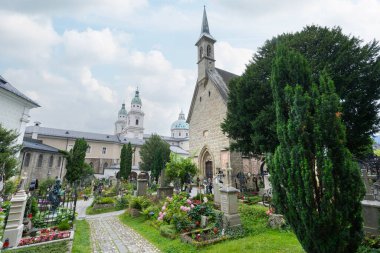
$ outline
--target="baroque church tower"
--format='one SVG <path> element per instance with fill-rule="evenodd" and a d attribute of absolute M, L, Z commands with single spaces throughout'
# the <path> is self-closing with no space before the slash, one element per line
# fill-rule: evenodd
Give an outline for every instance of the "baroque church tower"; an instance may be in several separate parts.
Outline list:
<path fill-rule="evenodd" d="M 142 110 L 142 103 L 140 98 L 138 89 L 136 89 L 135 95 L 131 102 L 131 108 L 128 114 L 127 132 L 126 135 L 128 138 L 132 138 L 143 139 L 144 128 L 143 127 L 144 117 L 144 113 Z"/>
<path fill-rule="evenodd" d="M 115 135 L 119 135 L 135 139 L 143 139 L 144 128 L 143 127 L 144 117 L 144 113 L 142 110 L 142 103 L 140 98 L 138 88 L 135 92 L 135 95 L 131 102 L 131 106 L 129 114 L 125 108 L 125 103 L 123 103 L 121 108 L 118 113 L 118 118 L 115 124 Z"/>

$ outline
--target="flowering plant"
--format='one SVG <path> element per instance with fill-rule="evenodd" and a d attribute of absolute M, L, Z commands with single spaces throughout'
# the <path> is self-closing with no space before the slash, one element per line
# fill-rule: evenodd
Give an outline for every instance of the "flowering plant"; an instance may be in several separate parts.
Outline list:
<path fill-rule="evenodd" d="M 65 231 L 57 233 L 55 232 L 49 232 L 48 228 L 43 231 L 43 235 L 38 236 L 34 237 L 22 238 L 20 241 L 18 246 L 21 246 L 33 244 L 41 242 L 45 242 L 55 240 L 62 239 L 70 237 L 71 232 L 69 231 Z"/>

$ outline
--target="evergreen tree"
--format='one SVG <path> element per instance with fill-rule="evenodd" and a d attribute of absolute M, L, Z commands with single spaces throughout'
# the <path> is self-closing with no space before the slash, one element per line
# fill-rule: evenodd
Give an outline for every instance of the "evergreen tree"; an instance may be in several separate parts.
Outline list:
<path fill-rule="evenodd" d="M 65 156 L 67 161 L 66 166 L 66 173 L 65 177 L 67 181 L 71 184 L 75 183 L 77 181 L 87 174 L 89 170 L 88 171 L 88 166 L 86 165 L 85 160 L 86 153 L 88 146 L 87 142 L 82 138 L 83 139 L 77 139 L 75 142 L 74 146 L 69 152 L 65 151 L 61 151 Z"/>
<path fill-rule="evenodd" d="M 131 143 L 128 143 L 126 157 L 126 178 L 128 178 L 132 170 L 132 160 L 133 152 Z"/>
<path fill-rule="evenodd" d="M 338 252 L 336 253 L 356 252 L 363 236 L 360 200 L 364 197 L 364 188 L 358 168 L 345 144 L 345 129 L 341 116 L 342 109 L 339 96 L 335 92 L 334 82 L 325 73 L 321 74 L 319 85 L 310 86 L 308 78 L 303 78 L 310 74 L 306 62 L 300 54 L 290 51 L 283 47 L 279 47 L 273 67 L 271 84 L 274 92 L 274 103 L 276 107 L 276 120 L 279 145 L 276 149 L 274 155 L 269 160 L 273 190 L 273 201 L 278 212 L 284 215 L 305 250 L 312 253 Z M 304 73 L 293 73 L 298 70 Z"/>
<path fill-rule="evenodd" d="M 347 135 L 347 146 L 354 156 L 358 158 L 363 158 L 372 152 L 372 145 L 371 136 L 379 130 L 380 116 L 379 112 L 380 104 L 376 102 L 380 99 L 380 63 L 379 46 L 377 40 L 363 45 L 361 40 L 355 37 L 344 35 L 339 27 L 330 29 L 325 27 L 313 26 L 308 26 L 300 32 L 283 34 L 268 40 L 257 52 L 241 77 L 237 78 L 229 83 L 229 96 L 227 106 L 227 116 L 222 126 L 223 131 L 230 137 L 236 141 L 230 147 L 249 155 L 269 152 L 273 153 L 278 143 L 276 128 L 275 108 L 270 84 L 272 63 L 274 58 L 278 42 L 301 53 L 310 64 L 311 78 L 314 83 L 318 83 L 320 74 L 325 70 L 333 81 L 336 87 L 336 92 L 342 101 L 342 119 L 346 127 Z"/>
<path fill-rule="evenodd" d="M 144 171 L 151 171 L 151 176 L 157 181 L 161 171 L 165 166 L 170 159 L 170 146 L 166 141 L 162 140 L 160 136 L 156 134 L 152 134 L 152 135 L 142 146 L 140 150 L 141 163 L 140 164 L 140 169 Z"/>
<path fill-rule="evenodd" d="M 128 179 L 127 169 L 128 163 L 128 159 L 127 148 L 126 144 L 123 144 L 121 151 L 120 158 L 120 178 L 125 180 Z"/>
<path fill-rule="evenodd" d="M 16 145 L 16 140 L 17 142 L 18 135 L 15 131 L 4 129 L 0 123 L 0 176 L 2 176 L 4 181 L 17 174 L 17 170 L 18 162 L 16 156 L 16 154 L 20 151 L 21 147 L 20 145 Z"/>

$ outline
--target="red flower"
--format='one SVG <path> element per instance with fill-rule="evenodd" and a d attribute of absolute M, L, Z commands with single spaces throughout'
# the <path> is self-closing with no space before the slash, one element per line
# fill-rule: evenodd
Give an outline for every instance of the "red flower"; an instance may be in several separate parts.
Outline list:
<path fill-rule="evenodd" d="M 32 213 L 29 213 L 28 216 L 29 219 L 32 219 L 33 216 Z"/>

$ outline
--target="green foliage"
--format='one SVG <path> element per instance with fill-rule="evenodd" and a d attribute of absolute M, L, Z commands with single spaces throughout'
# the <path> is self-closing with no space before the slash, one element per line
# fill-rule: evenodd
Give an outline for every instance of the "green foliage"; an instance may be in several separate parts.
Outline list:
<path fill-rule="evenodd" d="M 173 181 L 177 180 L 180 182 L 181 190 L 188 176 L 190 178 L 193 177 L 197 172 L 197 168 L 195 164 L 193 162 L 191 158 L 184 158 L 174 153 L 170 153 L 170 161 L 166 164 L 165 171 L 165 175 L 168 181 Z"/>
<path fill-rule="evenodd" d="M 59 224 L 65 221 L 68 221 L 73 219 L 73 216 L 74 214 L 72 209 L 66 208 L 60 207 L 62 208 L 58 208 L 57 213 L 57 215 L 55 219 L 56 224 Z"/>
<path fill-rule="evenodd" d="M 111 204 L 115 203 L 115 198 L 111 197 L 97 197 L 96 199 L 95 197 L 93 204 Z"/>
<path fill-rule="evenodd" d="M 128 178 L 131 172 L 132 168 L 132 162 L 133 152 L 131 143 L 129 142 L 127 147 L 126 154 L 126 179 Z"/>
<path fill-rule="evenodd" d="M 126 209 L 129 205 L 129 199 L 127 195 L 123 195 L 125 196 L 118 197 L 116 200 L 115 209 L 117 210 L 121 210 Z"/>
<path fill-rule="evenodd" d="M 57 253 L 68 252 L 69 248 L 68 241 L 62 241 L 60 242 L 54 242 L 46 244 L 42 244 L 40 245 L 22 248 L 9 251 L 9 252 L 16 253 Z M 79 251 L 71 251 L 74 253 L 79 253 Z"/>
<path fill-rule="evenodd" d="M 188 212 L 188 216 L 190 217 L 192 221 L 201 221 L 201 216 L 209 216 L 211 222 L 215 217 L 215 213 L 213 210 L 213 209 L 209 203 L 203 203 L 198 205 L 197 205 Z"/>
<path fill-rule="evenodd" d="M 132 195 L 129 201 L 129 207 L 135 209 L 140 210 L 140 211 L 146 208 L 150 205 L 151 205 L 151 202 L 147 197 L 143 196 L 139 196 L 137 197 L 133 196 Z"/>
<path fill-rule="evenodd" d="M 68 220 L 62 220 L 57 226 L 59 231 L 63 231 L 71 229 L 71 226 Z"/>
<path fill-rule="evenodd" d="M 10 179 L 5 182 L 3 190 L 3 196 L 8 198 L 9 199 L 15 192 L 16 194 L 18 184 L 18 180 L 12 180 Z"/>
<path fill-rule="evenodd" d="M 38 188 L 38 195 L 40 196 L 44 196 L 48 194 L 48 189 L 51 189 L 55 182 L 55 180 L 50 178 L 47 179 L 43 180 L 42 179 L 39 183 Z"/>
<path fill-rule="evenodd" d="M 173 226 L 175 225 L 161 225 L 159 231 L 160 229 L 160 234 L 165 237 L 172 239 L 175 239 L 176 237 L 177 232 L 175 227 Z"/>
<path fill-rule="evenodd" d="M 377 41 L 364 44 L 356 37 L 344 35 L 339 27 L 331 28 L 313 26 L 306 26 L 301 32 L 283 34 L 266 41 L 254 56 L 243 75 L 230 82 L 229 89 L 228 111 L 226 119 L 222 125 L 222 129 L 230 137 L 236 141 L 230 147 L 248 154 L 260 154 L 269 152 L 273 153 L 278 143 L 276 128 L 276 117 L 271 86 L 271 71 L 277 45 L 281 43 L 301 53 L 310 64 L 311 78 L 313 83 L 318 83 L 320 74 L 325 70 L 334 82 L 336 87 L 336 91 L 342 102 L 342 118 L 347 130 L 347 146 L 354 155 L 359 158 L 367 155 L 372 152 L 371 141 L 371 136 L 379 130 L 379 105 L 376 101 L 380 100 L 380 87 L 378 83 L 380 76 L 380 69 L 379 46 Z"/>
<path fill-rule="evenodd" d="M 83 139 L 76 139 L 73 149 L 72 149 L 68 152 L 64 151 L 60 151 L 65 155 L 67 161 L 66 166 L 66 173 L 65 177 L 67 181 L 71 184 L 72 184 L 77 181 L 83 177 L 89 172 L 89 168 L 85 163 L 85 159 L 86 153 L 88 146 L 87 142 Z"/>
<path fill-rule="evenodd" d="M 125 180 L 126 179 L 127 179 L 127 146 L 124 144 L 123 144 L 120 155 L 120 178 Z"/>
<path fill-rule="evenodd" d="M 157 181 L 161 171 L 165 167 L 166 163 L 170 160 L 170 146 L 166 141 L 162 140 L 160 136 L 156 134 L 152 134 L 151 138 L 148 139 L 142 146 L 140 150 L 141 163 L 140 164 L 140 169 L 144 171 L 151 171 L 151 176 Z"/>
<path fill-rule="evenodd" d="M 46 216 L 50 213 L 47 211 L 42 211 L 44 212 L 39 212 L 34 216 L 32 218 L 32 223 L 34 227 L 39 228 L 45 228 L 47 227 L 47 223 L 45 221 Z"/>
<path fill-rule="evenodd" d="M 20 151 L 21 147 L 20 145 L 16 145 L 17 137 L 18 139 L 18 134 L 13 130 L 8 130 L 0 125 L 0 174 L 4 176 L 6 181 L 13 176 L 17 174 L 18 161 L 15 155 Z"/>
<path fill-rule="evenodd" d="M 268 217 L 266 213 L 267 209 L 267 208 L 262 206 L 256 205 L 249 206 L 247 205 L 240 205 L 239 208 L 239 212 L 243 227 L 245 231 L 249 234 L 254 235 L 265 232 L 268 228 Z"/>
<path fill-rule="evenodd" d="M 277 211 L 284 215 L 306 252 L 355 252 L 359 245 L 363 234 L 362 227 L 361 206 L 360 202 L 364 195 L 364 188 L 357 165 L 353 162 L 351 154 L 345 146 L 345 130 L 341 118 L 341 109 L 340 100 L 335 91 L 334 83 L 325 73 L 321 74 L 319 85 L 310 85 L 308 77 L 310 72 L 306 62 L 300 54 L 279 45 L 273 66 L 271 83 L 276 110 L 277 136 L 280 143 L 268 164 L 271 172 L 271 179 L 273 190 L 273 200 Z"/>

